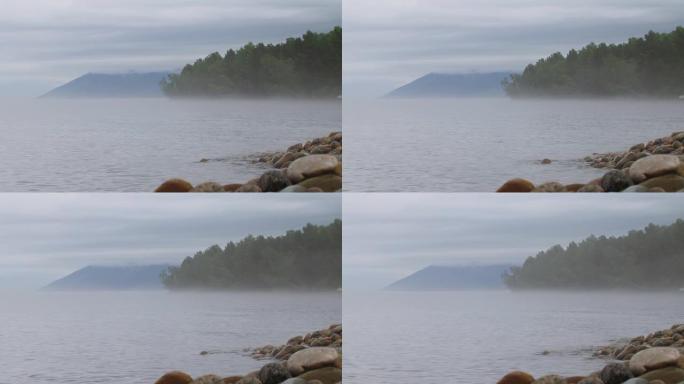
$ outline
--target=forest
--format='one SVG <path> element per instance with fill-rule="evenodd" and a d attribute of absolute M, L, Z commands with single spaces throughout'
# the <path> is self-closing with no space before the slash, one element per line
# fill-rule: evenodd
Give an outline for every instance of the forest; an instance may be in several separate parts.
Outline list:
<path fill-rule="evenodd" d="M 341 237 L 342 225 L 341 220 L 336 220 L 329 225 L 321 226 L 309 224 L 298 230 L 290 230 L 286 234 L 274 237 L 256 236 L 250 235 L 236 243 L 231 241 L 223 248 L 215 245 L 186 258 L 179 267 L 171 267 L 160 275 L 165 287 L 172 290 L 189 289 L 230 290 L 261 290 L 280 289 L 307 290 L 336 289 L 341 288 L 341 258 L 342 241 Z"/>
<path fill-rule="evenodd" d="M 277 44 L 249 43 L 236 50 L 231 49 L 223 56 L 217 52 L 184 67 L 179 74 L 172 74 L 160 84 L 165 94 L 170 97 L 294 97 L 312 98 L 316 97 L 335 98 L 341 95 L 342 81 L 342 28 L 336 27 L 327 33 L 315 33 L 310 31 L 297 38 L 289 38 L 283 43 Z"/>
<path fill-rule="evenodd" d="M 579 243 L 572 242 L 565 248 L 558 245 L 527 259 L 522 267 L 514 267 L 503 276 L 504 281 L 510 289 L 581 289 L 670 290 L 684 288 L 684 219 L 667 226 L 661 226 L 650 224 L 642 230 L 630 231 L 627 235 L 618 237 L 591 236 Z"/>
<path fill-rule="evenodd" d="M 514 74 L 502 83 L 507 94 L 512 97 L 544 97 L 548 96 L 569 97 L 579 96 L 602 97 L 635 97 L 676 98 L 684 94 L 684 27 L 677 27 L 674 31 L 667 33 L 650 32 L 641 38 L 631 38 L 624 44 L 590 44 L 579 50 L 570 50 L 566 56 L 559 52 L 527 66 L 522 74 Z"/>

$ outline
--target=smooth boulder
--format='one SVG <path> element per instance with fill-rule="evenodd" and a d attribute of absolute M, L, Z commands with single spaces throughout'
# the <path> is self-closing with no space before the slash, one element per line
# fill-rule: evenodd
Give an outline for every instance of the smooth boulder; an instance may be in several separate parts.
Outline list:
<path fill-rule="evenodd" d="M 262 367 L 258 373 L 258 377 L 262 384 L 279 384 L 287 379 L 291 378 L 291 374 L 284 366 L 279 363 L 271 363 Z"/>
<path fill-rule="evenodd" d="M 634 377 L 632 371 L 625 364 L 621 363 L 612 363 L 605 366 L 601 371 L 599 375 L 601 380 L 605 384 L 621 384 L 630 379 Z"/>
<path fill-rule="evenodd" d="M 294 376 L 298 376 L 304 372 L 324 367 L 334 366 L 339 354 L 335 348 L 325 347 L 312 347 L 295 352 L 287 361 L 287 365 L 290 373 Z"/>
<path fill-rule="evenodd" d="M 684 369 L 676 367 L 667 367 L 647 372 L 639 377 L 643 379 L 652 382 L 656 380 L 660 380 L 666 384 L 678 384 L 684 380 Z"/>
<path fill-rule="evenodd" d="M 184 372 L 178 371 L 173 371 L 165 374 L 156 381 L 155 384 L 188 384 L 192 382 L 192 377 Z"/>
<path fill-rule="evenodd" d="M 193 188 L 192 184 L 182 179 L 170 179 L 161 184 L 154 192 L 161 193 L 179 193 L 190 192 Z"/>
<path fill-rule="evenodd" d="M 672 155 L 652 155 L 640 159 L 634 162 L 629 169 L 629 175 L 635 182 L 640 183 L 647 179 L 673 172 L 675 172 L 681 163 L 680 159 L 676 156 Z"/>
<path fill-rule="evenodd" d="M 534 184 L 526 179 L 517 178 L 508 181 L 501 186 L 496 192 L 501 193 L 522 193 L 531 192 L 534 188 Z"/>
<path fill-rule="evenodd" d="M 336 384 L 342 381 L 342 370 L 338 368 L 332 367 L 326 367 L 306 372 L 297 377 L 306 380 L 310 382 L 314 380 L 318 380 L 323 384 Z"/>
<path fill-rule="evenodd" d="M 677 174 L 671 174 L 667 175 L 661 176 L 649 179 L 640 184 L 642 186 L 649 189 L 649 192 L 653 192 L 654 189 L 659 188 L 666 192 L 676 192 L 684 187 L 684 177 L 680 176 Z"/>
<path fill-rule="evenodd" d="M 498 381 L 497 384 L 530 384 L 534 382 L 534 377 L 526 372 L 519 371 L 515 371 L 507 374 Z"/>
<path fill-rule="evenodd" d="M 635 354 L 629 361 L 629 367 L 632 373 L 638 376 L 648 371 L 673 365 L 676 365 L 680 355 L 679 351 L 675 348 L 667 347 L 656 347 L 652 348 L 646 349 Z"/>
<path fill-rule="evenodd" d="M 310 155 L 308 156 L 302 157 L 294 161 L 287 167 L 287 176 L 294 185 L 305 179 L 329 173 L 334 173 L 339 163 L 338 159 L 334 156 L 330 155 Z"/>

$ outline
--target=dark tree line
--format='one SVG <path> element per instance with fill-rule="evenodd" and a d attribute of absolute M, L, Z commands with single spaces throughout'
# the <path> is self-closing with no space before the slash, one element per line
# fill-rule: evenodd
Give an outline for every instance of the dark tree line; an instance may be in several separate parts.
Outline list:
<path fill-rule="evenodd" d="M 310 31 L 298 38 L 290 38 L 280 44 L 248 43 L 236 51 L 231 49 L 223 56 L 217 52 L 184 67 L 180 74 L 173 74 L 161 83 L 166 95 L 173 97 L 335 97 L 341 96 L 342 78 L 342 29 L 337 27 L 327 33 L 315 33 Z"/>
<path fill-rule="evenodd" d="M 296 290 L 323 289 L 337 289 L 341 287 L 341 279 L 342 221 L 336 220 L 327 226 L 307 225 L 301 229 L 288 231 L 285 235 L 274 237 L 255 236 L 251 235 L 236 243 L 230 241 L 224 249 L 216 245 L 185 259 L 179 267 L 171 267 L 161 275 L 162 282 L 168 289 L 232 289 L 239 290 L 292 289 Z"/>
<path fill-rule="evenodd" d="M 684 94 L 684 27 L 677 27 L 674 31 L 667 33 L 658 33 L 651 31 L 642 38 L 630 38 L 627 43 L 617 44 L 596 44 L 592 43 L 577 51 L 573 49 L 565 56 L 559 52 L 526 67 L 523 73 L 513 75 L 502 83 L 508 95 L 513 97 L 560 96 L 568 97 L 579 96 L 614 97 L 613 96 L 674 98 Z"/>
<path fill-rule="evenodd" d="M 527 259 L 522 267 L 515 267 L 503 276 L 505 284 L 512 289 L 679 289 L 684 287 L 684 220 L 679 220 L 668 226 L 648 225 L 644 230 L 630 231 L 627 235 L 619 237 L 592 236 L 579 243 L 571 243 L 565 248 L 558 245 Z"/>

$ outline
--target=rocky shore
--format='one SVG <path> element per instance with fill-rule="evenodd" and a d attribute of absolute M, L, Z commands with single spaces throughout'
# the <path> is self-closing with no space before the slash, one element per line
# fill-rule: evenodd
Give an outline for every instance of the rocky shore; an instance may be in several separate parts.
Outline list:
<path fill-rule="evenodd" d="M 496 192 L 684 192 L 684 132 L 676 132 L 669 136 L 633 146 L 628 150 L 623 152 L 600 154 L 595 154 L 584 159 L 587 164 L 592 167 L 610 170 L 600 178 L 584 183 L 577 183 L 565 185 L 557 182 L 549 182 L 537 185 L 526 179 L 512 179 L 502 185 Z M 542 163 L 547 164 L 552 161 L 545 159 Z"/>
<path fill-rule="evenodd" d="M 337 384 L 342 382 L 342 325 L 335 324 L 325 329 L 312 332 L 306 335 L 293 337 L 285 344 L 281 346 L 275 346 L 269 345 L 247 351 L 253 357 L 260 360 L 267 359 L 271 361 L 258 370 L 242 375 L 223 377 L 212 374 L 204 375 L 193 379 L 190 375 L 179 371 L 168 372 L 158 379 L 154 384 Z"/>
<path fill-rule="evenodd" d="M 680 384 L 684 383 L 684 348 L 681 343 L 684 338 L 684 324 L 677 324 L 666 330 L 659 331 L 647 336 L 642 336 L 631 339 L 628 343 L 623 343 L 599 348 L 595 356 L 612 359 L 602 370 L 583 376 L 564 377 L 552 374 L 535 378 L 527 372 L 517 371 L 508 373 L 497 384 Z"/>
<path fill-rule="evenodd" d="M 273 169 L 264 172 L 261 176 L 243 183 L 224 184 L 213 181 L 204 182 L 193 186 L 190 182 L 182 179 L 170 179 L 160 185 L 154 192 L 170 192 L 174 193 L 185 192 L 339 192 L 342 187 L 342 132 L 333 132 L 327 136 L 314 139 L 307 142 L 293 145 L 284 151 L 271 153 L 264 153 L 252 156 L 249 160 L 255 163 L 262 163 Z"/>

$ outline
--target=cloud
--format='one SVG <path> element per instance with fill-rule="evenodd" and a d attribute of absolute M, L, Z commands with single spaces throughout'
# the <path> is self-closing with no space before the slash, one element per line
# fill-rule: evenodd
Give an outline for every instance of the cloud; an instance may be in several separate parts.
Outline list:
<path fill-rule="evenodd" d="M 223 52 L 240 46 L 249 41 L 278 42 L 288 37 L 300 35 L 307 30 L 324 31 L 341 24 L 341 0 L 229 0 L 186 1 L 182 0 L 27 0 L 5 0 L 0 18 L 0 39 L 2 46 L 0 57 L 0 95 L 42 92 L 88 72 L 114 72 L 160 70 L 173 70 L 215 51 Z"/>
<path fill-rule="evenodd" d="M 40 285 L 86 265 L 110 265 L 164 263 L 178 263 L 184 258 L 215 244 L 224 245 L 230 241 L 237 241 L 250 234 L 279 235 L 290 229 L 296 229 L 308 223 L 326 224 L 341 216 L 341 197 L 329 193 L 313 196 L 239 195 L 229 196 L 191 195 L 183 196 L 140 194 L 5 194 L 0 197 L 0 286 L 12 285 L 21 280 L 29 280 L 31 285 Z"/>
<path fill-rule="evenodd" d="M 570 242 L 581 240 L 591 235 L 622 235 L 633 229 L 640 229 L 649 223 L 668 224 L 679 218 L 684 218 L 684 207 L 678 203 L 681 198 L 673 195 L 645 196 L 608 195 L 604 196 L 556 195 L 551 196 L 475 194 L 349 194 L 344 197 L 344 274 L 346 288 L 365 287 L 378 288 L 428 265 L 450 265 L 520 263 L 527 257 L 556 244 L 566 245 Z"/>
<path fill-rule="evenodd" d="M 649 30 L 670 31 L 678 24 L 684 24 L 684 3 L 677 0 L 628 0 L 624 1 L 612 0 L 545 1 L 537 0 L 495 0 L 484 2 L 460 0 L 378 0 L 370 2 L 362 0 L 345 0 L 343 4 L 345 33 L 345 92 L 347 96 L 377 96 L 430 72 L 460 72 L 506 70 L 521 70 L 527 64 L 555 52 L 580 47 L 592 41 L 621 42 L 630 37 L 643 35 Z"/>

